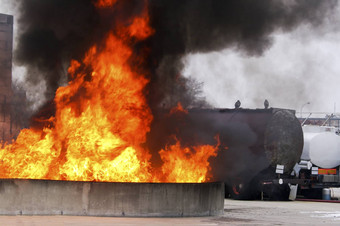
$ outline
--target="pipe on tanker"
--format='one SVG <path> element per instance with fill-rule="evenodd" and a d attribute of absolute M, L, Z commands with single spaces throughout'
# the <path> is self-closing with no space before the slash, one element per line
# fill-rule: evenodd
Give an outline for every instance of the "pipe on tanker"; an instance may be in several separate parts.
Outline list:
<path fill-rule="evenodd" d="M 338 199 L 339 201 L 340 197 L 340 188 L 331 187 L 330 189 L 329 187 L 330 193 L 331 200 L 332 199 Z"/>

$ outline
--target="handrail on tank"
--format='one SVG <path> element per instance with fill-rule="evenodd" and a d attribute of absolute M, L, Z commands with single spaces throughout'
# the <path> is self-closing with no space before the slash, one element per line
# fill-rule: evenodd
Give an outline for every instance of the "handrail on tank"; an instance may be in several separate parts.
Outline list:
<path fill-rule="evenodd" d="M 324 126 L 329 120 L 331 118 L 334 116 L 333 113 L 330 115 L 329 116 L 321 126 Z"/>
<path fill-rule="evenodd" d="M 313 113 L 309 113 L 309 114 L 301 124 L 302 127 L 308 119 L 309 119 L 312 114 Z"/>

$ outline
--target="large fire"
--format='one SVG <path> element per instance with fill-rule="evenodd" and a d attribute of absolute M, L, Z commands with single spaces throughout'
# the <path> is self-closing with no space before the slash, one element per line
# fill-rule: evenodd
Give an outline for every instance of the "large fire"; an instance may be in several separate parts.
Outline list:
<path fill-rule="evenodd" d="M 132 19 L 128 26 L 123 26 L 114 33 L 108 34 L 104 45 L 94 46 L 88 50 L 82 62 L 71 60 L 68 72 L 71 79 L 67 86 L 58 88 L 55 97 L 56 113 L 42 129 L 23 129 L 14 143 L 5 145 L 0 151 L 0 178 L 20 178 L 87 181 L 136 182 L 204 182 L 210 179 L 208 158 L 216 155 L 218 146 L 203 145 L 192 147 L 182 147 L 179 141 L 159 151 L 163 164 L 160 170 L 154 170 L 150 163 L 151 155 L 147 149 L 143 146 L 153 118 L 143 92 L 149 81 L 142 74 L 138 74 L 130 67 L 129 60 L 132 54 L 132 49 L 127 45 L 133 40 L 145 39 L 154 32 L 148 25 L 147 11 L 142 16 Z M 117 1 L 111 0 L 99 0 L 96 7 L 104 7 L 111 6 Z M 180 105 L 176 109 L 188 113 Z M 90 68 L 92 73 L 87 73 Z"/>

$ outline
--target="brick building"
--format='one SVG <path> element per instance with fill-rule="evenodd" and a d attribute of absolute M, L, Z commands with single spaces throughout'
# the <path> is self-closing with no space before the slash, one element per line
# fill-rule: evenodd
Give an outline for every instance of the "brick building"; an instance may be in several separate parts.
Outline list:
<path fill-rule="evenodd" d="M 18 133 L 23 126 L 22 117 L 19 112 L 17 112 L 18 107 L 19 109 L 24 108 L 25 98 L 19 98 L 13 93 L 12 84 L 12 73 L 13 39 L 13 16 L 10 15 L 0 14 L 0 142 L 8 142 L 15 138 Z"/>
<path fill-rule="evenodd" d="M 13 95 L 12 86 L 12 57 L 13 35 L 13 16 L 2 14 L 0 14 L 0 140 L 7 141 L 11 139 L 12 133 L 10 112 L 11 112 L 10 106 L 12 99 Z"/>

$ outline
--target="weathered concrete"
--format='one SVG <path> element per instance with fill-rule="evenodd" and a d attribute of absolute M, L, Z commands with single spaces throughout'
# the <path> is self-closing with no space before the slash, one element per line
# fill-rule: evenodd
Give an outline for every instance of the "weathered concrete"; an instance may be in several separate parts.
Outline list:
<path fill-rule="evenodd" d="M 101 216 L 206 216 L 223 214 L 224 200 L 224 187 L 223 183 L 180 183 L 117 183 L 95 182 L 50 181 L 46 180 L 32 180 L 4 179 L 0 181 L 0 214 L 5 215 L 78 215 Z"/>

